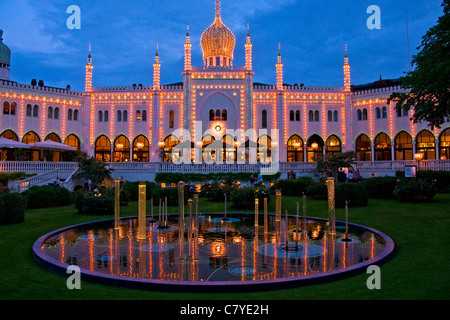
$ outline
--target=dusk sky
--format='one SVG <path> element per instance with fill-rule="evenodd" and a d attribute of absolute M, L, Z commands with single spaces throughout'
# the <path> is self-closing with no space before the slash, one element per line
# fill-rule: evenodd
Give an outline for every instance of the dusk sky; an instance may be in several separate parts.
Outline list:
<path fill-rule="evenodd" d="M 73 90 L 84 91 L 84 76 L 89 44 L 92 44 L 94 71 L 94 86 L 130 86 L 134 84 L 152 85 L 153 65 L 157 42 L 159 46 L 162 85 L 181 82 L 182 78 L 186 25 L 190 25 L 193 65 L 203 65 L 200 38 L 203 32 L 214 21 L 215 9 L 215 0 L 136 0 L 130 1 L 118 0 L 98 1 L 78 0 L 62 1 L 0 0 L 0 29 L 4 30 L 3 41 L 12 50 L 11 67 L 11 80 L 30 85 L 31 79 L 44 80 L 45 85 L 65 88 L 69 83 Z M 254 81 L 269 84 L 276 84 L 276 72 L 275 65 L 280 41 L 284 68 L 284 82 L 289 84 L 302 83 L 308 86 L 343 86 L 343 75 L 344 49 L 347 43 L 352 75 L 352 84 L 364 84 L 378 80 L 381 74 L 383 79 L 399 78 L 408 68 L 408 54 L 405 10 L 408 11 L 411 56 L 416 53 L 422 37 L 443 13 L 440 0 L 342 0 L 338 1 L 316 0 L 242 0 L 238 1 L 222 0 L 221 5 L 222 20 L 233 32 L 237 40 L 233 65 L 244 65 L 244 46 L 248 22 L 252 38 Z M 66 23 L 70 15 L 66 11 L 71 4 L 81 8 L 81 30 L 68 30 Z M 365 23 L 371 15 L 366 12 L 369 5 L 378 5 L 381 10 L 381 29 L 370 30 Z"/>

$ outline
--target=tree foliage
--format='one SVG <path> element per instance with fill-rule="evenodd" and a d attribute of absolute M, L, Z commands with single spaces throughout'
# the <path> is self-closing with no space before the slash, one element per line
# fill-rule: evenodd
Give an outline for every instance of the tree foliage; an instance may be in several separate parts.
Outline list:
<path fill-rule="evenodd" d="M 106 179 L 111 179 L 111 174 L 113 170 L 108 168 L 107 168 L 106 164 L 94 158 L 90 158 L 86 153 L 82 153 L 76 160 L 79 169 L 74 178 L 87 178 L 91 180 L 93 186 L 100 186 L 102 182 Z"/>
<path fill-rule="evenodd" d="M 421 45 L 416 49 L 420 50 L 417 55 L 414 55 L 411 64 L 415 69 L 407 73 L 406 76 L 400 78 L 403 88 L 410 92 L 404 93 L 394 93 L 388 98 L 388 103 L 395 102 L 395 106 L 397 110 L 414 110 L 412 121 L 415 123 L 424 122 L 428 122 L 431 128 L 440 128 L 443 123 L 450 121 L 450 48 L 448 48 L 450 40 L 450 0 L 444 0 L 442 4 L 444 8 L 444 15 L 440 17 L 437 24 L 433 27 L 423 36 Z"/>
<path fill-rule="evenodd" d="M 355 154 L 352 150 L 348 152 L 335 154 L 336 155 L 321 158 L 317 159 L 317 163 L 316 172 L 320 173 L 329 177 L 333 177 L 337 178 L 338 168 L 353 168 L 353 164 L 355 163 L 356 159 Z"/>

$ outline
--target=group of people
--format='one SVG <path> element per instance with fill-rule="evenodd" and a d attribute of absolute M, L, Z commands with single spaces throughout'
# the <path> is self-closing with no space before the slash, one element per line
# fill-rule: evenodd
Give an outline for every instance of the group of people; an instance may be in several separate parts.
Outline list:
<path fill-rule="evenodd" d="M 340 168 L 338 172 L 338 182 L 360 182 L 362 179 L 359 169 L 357 169 L 355 174 L 353 174 L 353 170 L 350 170 L 347 176 L 346 172 L 341 168 Z"/>
<path fill-rule="evenodd" d="M 262 174 L 261 173 L 259 169 L 258 174 L 258 176 L 256 180 L 253 174 L 252 174 L 250 178 L 250 182 L 251 186 L 257 185 L 261 185 L 263 182 Z"/>

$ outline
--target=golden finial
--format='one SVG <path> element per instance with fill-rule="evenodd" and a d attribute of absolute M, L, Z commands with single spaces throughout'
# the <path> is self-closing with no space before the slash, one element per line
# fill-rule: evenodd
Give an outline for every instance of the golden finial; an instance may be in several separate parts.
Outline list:
<path fill-rule="evenodd" d="M 216 3 L 216 17 L 219 18 L 220 18 L 220 1 L 217 0 Z"/>

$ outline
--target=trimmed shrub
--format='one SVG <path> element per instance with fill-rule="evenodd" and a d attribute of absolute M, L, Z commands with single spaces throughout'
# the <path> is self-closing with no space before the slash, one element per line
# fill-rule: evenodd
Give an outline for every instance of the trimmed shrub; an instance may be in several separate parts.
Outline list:
<path fill-rule="evenodd" d="M 259 209 L 262 210 L 264 209 L 264 198 L 267 198 L 268 203 L 270 203 L 270 194 L 269 189 L 264 188 L 260 187 L 244 187 L 242 188 L 237 188 L 232 191 L 230 195 L 230 199 L 233 208 L 246 210 L 247 209 L 255 209 L 255 199 L 258 198 L 259 200 Z"/>
<path fill-rule="evenodd" d="M 403 181 L 395 188 L 393 193 L 399 201 L 404 202 L 431 202 L 436 194 L 436 189 L 432 183 L 422 180 L 409 180 L 407 181 Z"/>
<path fill-rule="evenodd" d="M 0 225 L 16 224 L 24 221 L 25 213 L 25 198 L 19 194 L 15 193 L 5 194 L 0 196 Z"/>
<path fill-rule="evenodd" d="M 31 209 L 44 208 L 59 207 L 66 206 L 72 204 L 72 193 L 68 190 L 64 188 L 49 186 L 33 186 L 21 194 L 26 198 L 26 207 Z"/>
<path fill-rule="evenodd" d="M 335 204 L 337 208 L 345 208 L 346 201 L 350 201 L 348 205 L 351 207 L 359 207 L 368 205 L 368 192 L 364 185 L 357 183 L 339 183 L 335 185 Z"/>
<path fill-rule="evenodd" d="M 395 177 L 374 177 L 376 178 L 366 179 L 360 183 L 365 186 L 369 194 L 369 198 L 380 199 L 394 199 L 396 198 L 393 193 L 394 189 L 395 189 L 399 182 L 399 178 Z"/>
<path fill-rule="evenodd" d="M 74 206 L 78 211 L 79 214 L 90 215 L 109 215 L 114 214 L 115 206 L 115 199 L 112 197 L 106 195 L 98 196 L 92 191 L 80 191 L 75 192 L 74 199 Z"/>
<path fill-rule="evenodd" d="M 210 201 L 215 202 L 224 202 L 225 200 L 225 195 L 226 193 L 228 199 L 231 193 L 235 188 L 234 185 L 226 184 L 220 184 L 217 182 L 213 182 L 215 183 L 203 185 L 202 187 L 201 196 L 208 198 Z"/>
<path fill-rule="evenodd" d="M 306 193 L 308 186 L 309 186 L 313 183 L 313 179 L 309 177 L 302 177 L 298 179 L 293 179 L 281 180 L 277 181 L 272 188 L 275 190 L 281 190 L 283 196 L 303 196 L 303 193 Z"/>
<path fill-rule="evenodd" d="M 320 183 L 313 183 L 307 187 L 306 194 L 309 197 L 316 200 L 326 200 L 328 195 L 327 187 L 326 184 Z"/>
<path fill-rule="evenodd" d="M 450 171 L 441 171 L 423 170 L 419 170 L 417 174 L 419 179 L 423 180 L 430 183 L 434 184 L 435 187 L 437 192 L 448 192 L 448 191 L 450 187 Z"/>

